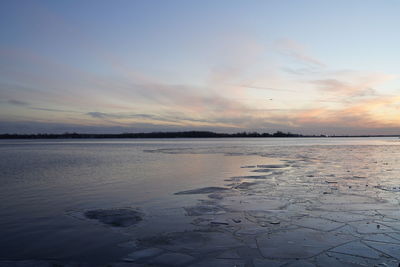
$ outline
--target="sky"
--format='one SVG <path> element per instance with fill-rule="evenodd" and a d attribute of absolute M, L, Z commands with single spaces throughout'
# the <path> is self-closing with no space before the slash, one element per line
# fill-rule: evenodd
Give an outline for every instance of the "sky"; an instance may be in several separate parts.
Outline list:
<path fill-rule="evenodd" d="M 34 0 L 1 0 L 0 5 L 0 133 L 108 133 L 201 130 L 221 132 L 256 131 L 263 132 L 288 131 L 304 134 L 400 134 L 400 33 L 400 2 L 395 0 L 339 0 L 335 1 L 281 0 L 246 1 L 228 0 L 117 0 L 113 1 L 91 0 L 47 1 Z"/>

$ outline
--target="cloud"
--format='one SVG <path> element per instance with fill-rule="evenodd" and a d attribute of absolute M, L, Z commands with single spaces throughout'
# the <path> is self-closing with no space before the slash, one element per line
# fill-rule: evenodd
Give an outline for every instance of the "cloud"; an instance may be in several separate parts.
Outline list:
<path fill-rule="evenodd" d="M 33 110 L 46 111 L 52 112 L 69 113 L 79 113 L 79 114 L 82 112 L 72 110 L 58 109 L 51 108 L 35 107 L 31 107 L 29 108 Z"/>
<path fill-rule="evenodd" d="M 146 110 L 161 112 L 170 111 L 184 112 L 190 116 L 201 113 L 202 118 L 211 113 L 241 109 L 243 105 L 238 101 L 233 101 L 223 96 L 224 92 L 211 89 L 207 87 L 201 88 L 189 85 L 168 84 L 151 77 L 134 73 L 130 76 L 112 77 L 105 77 L 65 66 L 61 63 L 55 64 L 37 55 L 16 51 L 10 53 L 1 50 L 0 56 L 36 69 L 41 69 L 39 73 L 26 71 L 14 72 L 8 70 L 7 66 L 2 69 L 3 75 L 8 77 L 8 86 L 2 87 L 1 95 L 10 96 L 16 95 L 25 99 L 34 99 L 36 103 L 40 103 L 40 107 L 32 107 L 33 110 L 64 112 L 64 110 L 52 107 L 64 106 L 71 110 L 90 110 L 99 106 L 103 109 L 111 110 L 128 111 L 135 109 L 139 110 L 138 114 Z M 113 119 L 122 118 L 121 115 L 112 115 L 99 112 L 86 113 L 93 118 Z M 51 108 L 41 105 L 47 104 L 52 106 Z M 135 115 L 130 118 L 138 118 L 141 116 Z M 52 75 L 44 75 L 40 73 L 49 73 Z M 18 90 L 15 90 L 17 84 Z M 14 101 L 14 105 L 18 104 Z"/>
<path fill-rule="evenodd" d="M 247 84 L 241 84 L 243 85 L 239 85 L 244 88 L 249 88 L 265 90 L 276 91 L 281 91 L 296 92 L 296 90 L 281 88 L 276 88 L 260 86 L 250 85 L 252 84 L 245 85 Z"/>
<path fill-rule="evenodd" d="M 373 73 L 347 72 L 329 73 L 328 72 L 327 76 L 333 76 L 333 78 L 330 78 L 314 80 L 309 81 L 310 84 L 315 85 L 317 89 L 327 93 L 345 96 L 360 96 L 375 95 L 376 93 L 375 87 L 381 86 L 387 82 L 396 78 L 396 75 L 390 75 L 382 73 Z"/>
<path fill-rule="evenodd" d="M 281 70 L 289 74 L 302 76 L 307 75 L 314 75 L 321 74 L 321 70 L 313 68 L 300 68 L 286 67 L 282 67 Z"/>
<path fill-rule="evenodd" d="M 200 126 L 231 127 L 236 127 L 230 123 L 232 122 L 223 122 L 216 118 L 196 118 L 191 116 L 187 116 L 181 112 L 174 111 L 172 112 L 167 112 L 161 115 L 149 114 L 141 114 L 119 113 L 92 112 L 85 113 L 93 118 L 100 119 L 106 122 L 111 123 L 122 125 L 129 125 L 133 123 L 144 123 L 156 125 L 173 125 L 190 126 L 190 125 L 195 127 Z"/>
<path fill-rule="evenodd" d="M 274 42 L 274 45 L 278 51 L 282 54 L 292 58 L 298 62 L 301 63 L 305 64 L 312 67 L 325 67 L 325 64 L 323 63 L 319 60 L 309 54 L 304 46 L 300 44 L 293 40 L 287 39 L 279 39 Z"/>
<path fill-rule="evenodd" d="M 366 129 L 374 129 L 378 127 L 397 127 L 400 123 L 396 116 L 396 102 L 387 101 L 377 94 L 379 87 L 395 77 L 384 73 L 344 71 L 326 71 L 323 64 L 308 54 L 303 47 L 296 43 L 285 41 L 281 47 L 283 52 L 307 66 L 297 73 L 295 82 L 265 73 L 265 79 L 254 79 L 262 75 L 248 75 L 248 70 L 257 65 L 263 51 L 250 46 L 251 56 L 225 62 L 210 70 L 210 81 L 206 79 L 202 86 L 167 82 L 135 72 L 130 76 L 126 74 L 107 77 L 51 63 L 36 57 L 34 59 L 27 57 L 31 65 L 40 69 L 40 73 L 32 72 L 4 73 L 10 86 L 2 86 L 0 93 L 3 99 L 10 99 L 9 104 L 29 108 L 20 108 L 19 112 L 10 111 L 3 107 L 3 119 L 23 120 L 26 125 L 34 125 L 35 129 L 52 130 L 51 124 L 58 129 L 78 131 L 100 130 L 133 131 L 148 129 L 158 130 L 169 129 L 205 129 L 217 131 L 256 130 L 263 131 L 288 130 L 298 132 L 304 132 L 314 130 L 318 133 L 324 129 L 338 129 L 342 127 Z M 19 100 L 28 98 L 33 104 Z M 332 102 L 325 106 L 323 100 Z M 50 116 L 42 116 L 46 110 Z M 19 124 L 20 129 L 24 128 Z"/>
<path fill-rule="evenodd" d="M 110 117 L 110 115 L 105 113 L 99 112 L 90 112 L 86 113 L 86 114 L 94 118 L 105 118 Z"/>
<path fill-rule="evenodd" d="M 333 126 L 340 127 L 346 127 L 363 129 L 368 128 L 400 127 L 400 119 L 398 116 L 398 111 L 400 104 L 400 96 L 385 96 L 383 97 L 377 97 L 360 101 L 348 105 L 340 109 L 320 108 L 316 108 L 303 111 L 293 115 L 292 119 L 298 126 L 305 127 L 312 125 L 313 127 L 328 128 Z"/>
<path fill-rule="evenodd" d="M 144 118 L 151 119 L 156 117 L 155 115 L 147 114 L 139 114 L 115 113 L 95 112 L 88 112 L 84 114 L 87 115 L 93 118 L 104 119 L 118 119 L 137 118 Z"/>
<path fill-rule="evenodd" d="M 13 99 L 11 99 L 7 101 L 7 103 L 18 106 L 28 106 L 31 105 L 27 102 L 17 100 Z"/>

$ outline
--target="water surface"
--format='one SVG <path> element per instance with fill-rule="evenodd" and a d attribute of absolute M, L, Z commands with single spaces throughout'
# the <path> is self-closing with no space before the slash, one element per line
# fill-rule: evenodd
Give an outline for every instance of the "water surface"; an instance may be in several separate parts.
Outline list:
<path fill-rule="evenodd" d="M 221 218 L 236 226 L 231 220 L 233 216 L 240 217 L 247 212 L 275 209 L 287 213 L 274 216 L 282 228 L 263 227 L 280 233 L 296 224 L 290 223 L 291 218 L 308 218 L 312 212 L 319 211 L 318 218 L 327 219 L 323 212 L 338 212 L 346 202 L 358 202 L 361 210 L 381 209 L 391 212 L 398 203 L 399 196 L 396 187 L 400 186 L 400 141 L 394 138 L 265 138 L 229 139 L 214 139 L 72 140 L 1 140 L 0 145 L 1 160 L 0 165 L 0 259 L 5 260 L 18 260 L 35 259 L 86 262 L 96 264 L 121 261 L 134 248 L 121 245 L 126 242 L 159 234 L 182 231 L 193 231 L 205 226 L 198 222 L 211 223 L 213 219 Z M 144 221 L 127 229 L 117 229 L 75 215 L 88 210 L 121 208 L 132 207 L 144 213 Z M 224 208 L 224 214 L 188 216 L 188 207 L 198 207 L 200 201 L 211 201 L 206 195 L 175 195 L 176 192 L 208 186 L 231 188 L 231 192 L 221 196 L 220 202 L 206 203 Z M 396 234 L 397 215 L 390 218 L 392 225 L 388 226 L 391 230 L 382 233 L 387 237 L 389 233 Z M 261 165 L 288 164 L 275 170 L 263 170 Z M 270 259 L 267 249 L 258 248 L 262 254 L 253 258 Z M 219 232 L 230 231 L 231 225 L 220 224 Z M 366 218 L 359 223 L 375 223 L 379 218 Z M 250 214 L 257 225 L 265 224 Z M 255 227 L 243 225 L 241 229 L 249 230 Z M 394 261 L 394 256 L 387 252 L 385 256 Z M 256 179 L 257 175 L 266 175 L 265 179 Z M 389 220 L 383 214 L 379 221 Z M 352 224 L 345 220 L 343 227 Z M 314 229 L 305 223 L 305 229 Z M 355 225 L 357 234 L 362 234 Z M 345 218 L 349 213 L 341 213 Z M 315 263 L 316 258 L 312 258 L 311 263 Z"/>

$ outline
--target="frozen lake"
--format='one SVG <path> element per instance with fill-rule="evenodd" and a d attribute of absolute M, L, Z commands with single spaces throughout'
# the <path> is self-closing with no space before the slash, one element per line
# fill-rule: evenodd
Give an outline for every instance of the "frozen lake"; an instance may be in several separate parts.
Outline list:
<path fill-rule="evenodd" d="M 361 266 L 399 266 L 400 257 L 400 138 L 266 138 L 228 139 L 215 139 L 67 140 L 0 140 L 0 266 L 43 265 L 54 263 L 85 263 L 95 266 L 110 264 L 120 266 L 130 263 L 160 266 Z"/>

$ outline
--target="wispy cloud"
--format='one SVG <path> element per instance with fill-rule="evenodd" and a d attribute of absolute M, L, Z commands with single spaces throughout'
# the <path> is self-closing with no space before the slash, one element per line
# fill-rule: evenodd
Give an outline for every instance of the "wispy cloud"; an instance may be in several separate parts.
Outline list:
<path fill-rule="evenodd" d="M 293 92 L 297 92 L 296 90 L 283 88 L 276 88 L 270 87 L 258 86 L 250 84 L 241 84 L 240 86 L 244 88 L 250 88 L 271 91 L 282 91 Z"/>
<path fill-rule="evenodd" d="M 11 99 L 7 101 L 7 103 L 18 106 L 27 106 L 31 105 L 27 102 L 13 99 Z"/>
<path fill-rule="evenodd" d="M 330 74 L 333 78 L 320 79 L 316 80 L 311 80 L 310 83 L 316 86 L 316 88 L 323 91 L 327 93 L 345 96 L 359 96 L 374 95 L 376 92 L 375 87 L 380 86 L 391 80 L 395 79 L 397 77 L 394 75 L 390 75 L 382 73 L 370 73 L 366 72 L 362 73 L 358 72 L 347 72 L 343 73 L 334 73 Z"/>
<path fill-rule="evenodd" d="M 51 112 L 66 113 L 76 113 L 81 114 L 81 112 L 74 110 L 58 109 L 51 108 L 35 107 L 30 107 L 28 108 L 32 110 L 47 111 Z"/>
<path fill-rule="evenodd" d="M 303 45 L 293 40 L 289 39 L 279 39 L 274 42 L 274 44 L 277 50 L 284 55 L 285 55 L 292 58 L 298 62 L 301 63 L 305 64 L 312 67 L 323 67 L 326 65 L 325 64 L 316 58 L 311 55 Z"/>

